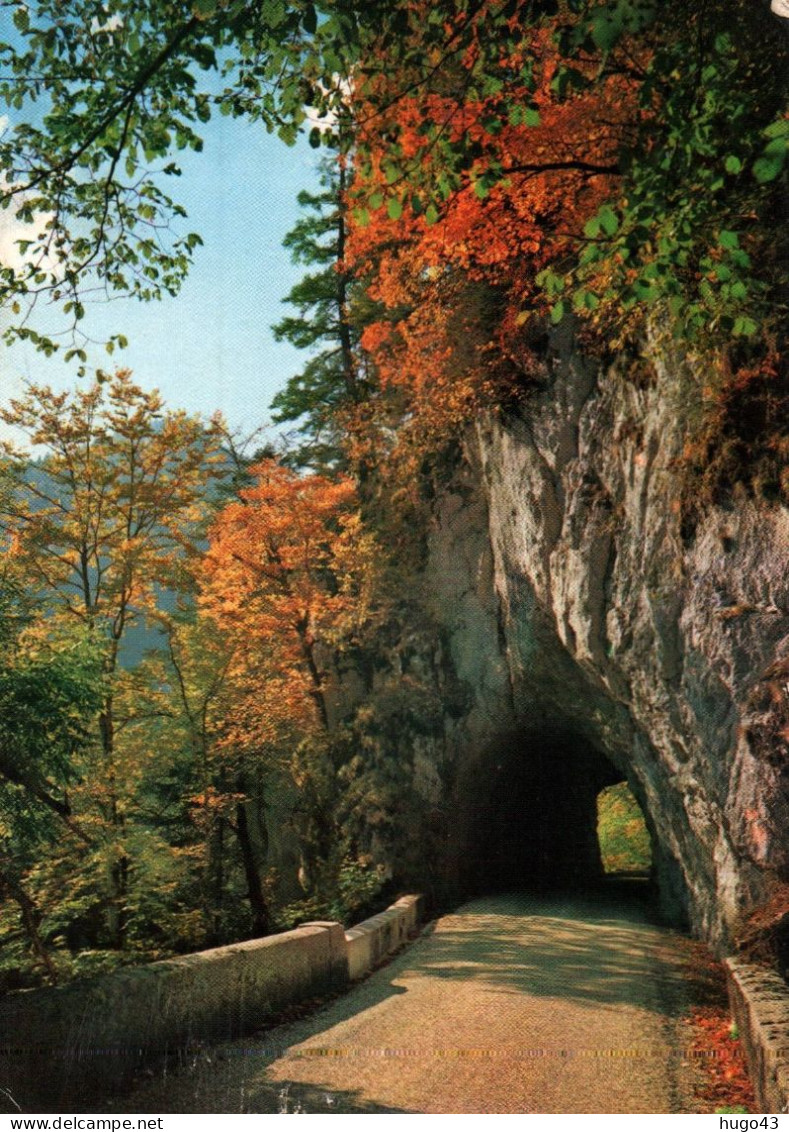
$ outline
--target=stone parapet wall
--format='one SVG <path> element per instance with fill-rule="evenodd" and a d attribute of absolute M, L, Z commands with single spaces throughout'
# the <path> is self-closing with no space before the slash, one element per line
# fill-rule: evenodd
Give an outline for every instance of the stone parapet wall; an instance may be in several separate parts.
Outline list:
<path fill-rule="evenodd" d="M 755 1089 L 760 1112 L 774 1114 L 789 1113 L 789 987 L 779 975 L 761 967 L 734 959 L 726 959 L 725 964 L 732 1011 L 746 1052 L 750 1076 Z"/>
<path fill-rule="evenodd" d="M 6 995 L 0 999 L 0 1096 L 5 1090 L 22 1111 L 63 1111 L 69 1105 L 83 1111 L 90 1098 L 109 1094 L 125 1085 L 142 1065 L 210 1039 L 231 1039 L 261 1028 L 283 1008 L 345 987 L 350 977 L 359 978 L 407 939 L 417 928 L 421 897 L 404 897 L 390 909 L 347 933 L 338 922 L 309 923 L 291 931 L 121 971 L 82 983 Z M 360 950 L 359 939 L 372 941 Z M 376 920 L 383 921 L 380 928 L 369 927 Z"/>
<path fill-rule="evenodd" d="M 346 932 L 346 940 L 350 980 L 355 980 L 363 976 L 382 962 L 395 951 L 416 931 L 421 913 L 422 896 L 405 896 L 383 912 L 360 923 Z"/>

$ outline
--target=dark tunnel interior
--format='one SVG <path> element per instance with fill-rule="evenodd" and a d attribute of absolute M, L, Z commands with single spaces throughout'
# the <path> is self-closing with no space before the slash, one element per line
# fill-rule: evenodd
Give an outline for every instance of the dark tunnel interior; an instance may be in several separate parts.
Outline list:
<path fill-rule="evenodd" d="M 465 892 L 584 890 L 602 881 L 604 874 L 599 845 L 597 799 L 601 789 L 623 781 L 623 773 L 585 738 L 571 733 L 544 735 L 523 731 L 496 745 L 467 775 L 462 787 L 459 836 L 456 842 L 456 866 Z"/>

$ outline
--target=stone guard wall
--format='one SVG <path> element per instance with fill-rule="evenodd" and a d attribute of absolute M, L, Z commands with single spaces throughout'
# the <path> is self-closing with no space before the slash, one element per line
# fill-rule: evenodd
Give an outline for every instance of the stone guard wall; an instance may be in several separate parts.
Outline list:
<path fill-rule="evenodd" d="M 421 897 L 406 896 L 402 898 L 383 912 L 360 923 L 346 932 L 346 939 L 349 973 L 350 980 L 355 980 L 366 974 L 402 945 L 416 930 L 419 922 Z"/>
<path fill-rule="evenodd" d="M 724 963 L 733 1015 L 747 1056 L 749 1074 L 755 1090 L 760 1113 L 780 1114 L 789 1112 L 789 996 L 785 982 L 778 974 L 755 965 L 734 959 L 726 959 Z"/>
<path fill-rule="evenodd" d="M 402 897 L 392 908 L 346 933 L 338 922 L 311 923 L 284 933 L 117 972 L 79 984 L 10 994 L 0 999 L 0 1099 L 6 1091 L 14 1101 L 0 1111 L 49 1111 L 63 1111 L 69 1106 L 83 1112 L 90 1099 L 122 1087 L 143 1064 L 211 1038 L 231 1039 L 261 1027 L 283 1007 L 343 988 L 350 980 L 368 972 L 412 935 L 418 925 L 421 897 Z"/>

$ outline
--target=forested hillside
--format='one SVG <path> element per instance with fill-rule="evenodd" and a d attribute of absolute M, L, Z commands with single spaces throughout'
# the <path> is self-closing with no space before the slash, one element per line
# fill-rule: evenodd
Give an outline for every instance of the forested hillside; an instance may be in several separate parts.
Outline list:
<path fill-rule="evenodd" d="M 648 398 L 661 383 L 654 352 L 686 361 L 692 378 L 672 412 L 683 419 L 683 447 L 673 460 L 670 511 L 687 546 L 707 510 L 748 500 L 769 511 L 788 502 L 787 245 L 788 23 L 755 0 L 609 0 L 404 0 L 128 1 L 1 3 L 0 90 L 10 121 L 0 138 L 3 207 L 21 234 L 0 270 L 6 341 L 24 339 L 84 371 L 69 395 L 35 383 L 0 414 L 30 440 L 23 450 L 4 445 L 0 470 L 0 963 L 6 988 L 49 982 L 284 928 L 305 919 L 356 916 L 405 883 L 443 893 L 454 834 L 452 737 L 474 696 L 459 674 L 425 572 L 443 493 L 454 493 L 470 427 L 482 421 L 530 427 L 556 379 L 563 340 L 593 373 L 616 371 L 622 403 Z M 177 292 L 201 243 L 198 234 L 179 235 L 178 151 L 201 149 L 200 126 L 216 113 L 247 118 L 290 142 L 301 129 L 324 154 L 322 192 L 301 196 L 303 215 L 285 244 L 305 272 L 273 334 L 305 350 L 306 364 L 273 401 L 274 420 L 293 430 L 284 447 L 243 455 L 219 418 L 205 422 L 164 404 L 139 372 L 90 373 L 82 323 L 92 293 L 132 294 L 147 302 Z M 141 626 L 154 630 L 157 647 L 136 664 L 122 664 L 124 644 Z M 41 303 L 59 305 L 69 326 L 65 344 L 36 323 Z M 552 468 L 559 483 L 565 420 L 557 414 Z M 641 427 L 636 411 L 608 445 L 629 444 Z M 620 706 L 630 693 L 605 686 Z M 123 349 L 122 326 L 106 349 Z M 587 677 L 600 658 L 580 658 Z M 589 477 L 585 498 L 604 493 Z"/>

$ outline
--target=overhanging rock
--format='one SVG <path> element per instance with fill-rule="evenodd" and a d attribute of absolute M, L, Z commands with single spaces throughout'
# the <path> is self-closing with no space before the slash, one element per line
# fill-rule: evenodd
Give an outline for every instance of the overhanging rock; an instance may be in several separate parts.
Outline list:
<path fill-rule="evenodd" d="M 541 386 L 531 390 L 518 414 L 481 420 L 466 436 L 463 456 L 436 499 L 426 582 L 442 636 L 445 668 L 463 692 L 464 709 L 446 714 L 442 761 L 448 829 L 443 869 L 452 878 L 472 875 L 480 852 L 475 815 L 490 801 L 495 767 L 503 765 L 516 793 L 519 776 L 500 754 L 519 741 L 522 760 L 542 760 L 550 787 L 550 764 L 562 758 L 562 742 L 572 741 L 566 757 L 580 767 L 603 757 L 627 780 L 646 814 L 664 904 L 722 951 L 730 948 L 750 913 L 789 894 L 789 744 L 789 674 L 789 599 L 789 511 L 745 496 L 730 507 L 709 507 L 692 532 L 683 527 L 680 504 L 682 454 L 689 430 L 687 408 L 701 379 L 667 347 L 654 344 L 637 380 L 621 366 L 598 371 L 578 354 L 566 329 L 553 336 Z M 562 836 L 561 807 L 555 807 L 557 838 Z M 526 817 L 531 786 L 520 795 Z"/>

